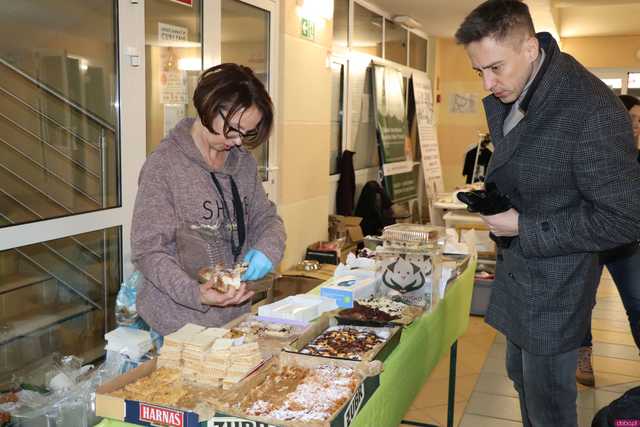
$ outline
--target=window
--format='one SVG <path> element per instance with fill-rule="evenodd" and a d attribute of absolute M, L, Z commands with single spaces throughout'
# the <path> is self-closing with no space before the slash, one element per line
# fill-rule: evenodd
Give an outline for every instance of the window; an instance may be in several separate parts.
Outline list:
<path fill-rule="evenodd" d="M 255 7 L 237 0 L 222 0 L 222 50 L 221 59 L 223 63 L 230 62 L 241 64 L 251 68 L 268 90 L 269 87 L 269 73 L 270 13 L 266 10 Z M 257 162 L 259 171 L 264 181 L 267 179 L 268 158 L 268 143 L 264 143 L 252 151 Z"/>
<path fill-rule="evenodd" d="M 186 7 L 178 3 L 161 0 L 147 0 L 145 7 L 146 81 L 147 153 L 151 152 L 177 123 L 185 117 L 198 117 L 192 102 L 192 98 L 202 66 L 201 4 L 199 0 L 194 0 L 193 7 Z"/>
<path fill-rule="evenodd" d="M 56 352 L 75 355 L 91 362 L 103 354 L 104 344 L 103 336 L 109 329 L 107 320 L 113 313 L 113 302 L 120 283 L 120 226 L 21 247 L 0 251 L 0 262 L 3 278 L 0 288 L 0 378 Z"/>
<path fill-rule="evenodd" d="M 622 94 L 621 93 L 622 87 L 622 79 L 620 78 L 603 78 L 602 81 L 613 91 L 618 95 Z"/>
<path fill-rule="evenodd" d="M 640 73 L 636 72 L 637 73 L 628 73 L 628 79 L 627 94 L 632 95 L 638 97 L 640 97 Z"/>
<path fill-rule="evenodd" d="M 383 32 L 382 28 L 383 22 L 383 18 L 379 15 L 354 2 L 354 19 L 353 40 L 351 44 L 352 49 L 358 52 L 378 57 L 382 57 L 382 50 Z"/>
<path fill-rule="evenodd" d="M 428 45 L 427 40 L 420 37 L 413 33 L 410 33 L 410 40 L 409 44 L 410 50 L 409 59 L 410 63 L 410 67 L 426 72 L 427 70 L 427 51 Z"/>
<path fill-rule="evenodd" d="M 349 11 L 349 0 L 335 0 L 334 3 L 333 28 L 333 47 L 338 51 L 345 51 L 348 47 L 348 33 Z"/>
<path fill-rule="evenodd" d="M 402 27 L 386 19 L 385 20 L 385 59 L 396 62 L 403 65 L 407 65 L 407 31 Z"/>
<path fill-rule="evenodd" d="M 0 27 L 13 37 L 3 37 L 0 41 L 0 104 L 4 115 L 0 123 L 0 228 L 18 224 L 95 211 L 118 206 L 120 202 L 119 179 L 119 147 L 116 79 L 116 2 L 104 1 L 89 5 L 83 0 L 71 0 L 65 3 L 24 0 L 4 5 L 0 18 Z M 53 36 L 63 32 L 65 37 Z"/>
<path fill-rule="evenodd" d="M 344 82 L 344 65 L 334 61 L 331 66 L 332 74 L 332 101 L 331 124 L 330 161 L 330 175 L 338 173 L 338 159 L 342 152 L 343 122 L 344 98 L 343 100 Z"/>
<path fill-rule="evenodd" d="M 355 65 L 356 61 L 352 61 L 351 72 L 352 70 L 352 89 L 351 93 L 352 97 L 351 134 L 351 146 L 354 152 L 354 168 L 357 170 L 379 166 L 379 156 L 376 135 L 375 110 L 375 105 L 373 101 L 372 86 L 372 68 L 366 64 Z"/>
<path fill-rule="evenodd" d="M 602 69 L 593 69 L 592 72 L 598 77 L 617 95 L 626 94 L 640 97 L 640 74 L 637 70 L 619 69 L 612 70 Z"/>

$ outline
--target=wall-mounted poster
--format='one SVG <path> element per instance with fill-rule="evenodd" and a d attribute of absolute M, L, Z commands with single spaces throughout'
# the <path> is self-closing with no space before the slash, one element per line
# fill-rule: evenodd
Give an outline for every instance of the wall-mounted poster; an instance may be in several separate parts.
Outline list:
<path fill-rule="evenodd" d="M 168 135 L 169 131 L 175 127 L 179 121 L 186 117 L 186 105 L 182 104 L 164 104 L 164 138 Z"/>
<path fill-rule="evenodd" d="M 374 64 L 373 91 L 375 106 L 375 113 L 376 127 L 381 166 L 384 178 L 384 185 L 393 202 L 398 202 L 412 199 L 417 196 L 417 177 L 413 167 L 411 146 L 408 136 L 408 126 L 404 102 L 403 77 L 400 71 L 382 65 Z"/>
<path fill-rule="evenodd" d="M 455 114 L 476 114 L 478 111 L 478 98 L 476 94 L 472 93 L 454 93 L 450 95 L 449 102 L 449 112 Z"/>
<path fill-rule="evenodd" d="M 438 192 L 443 192 L 444 188 L 437 136 L 433 122 L 433 101 L 430 80 L 422 73 L 413 73 L 411 85 L 415 101 L 417 123 L 421 152 L 421 160 L 427 195 L 430 201 L 434 201 Z"/>

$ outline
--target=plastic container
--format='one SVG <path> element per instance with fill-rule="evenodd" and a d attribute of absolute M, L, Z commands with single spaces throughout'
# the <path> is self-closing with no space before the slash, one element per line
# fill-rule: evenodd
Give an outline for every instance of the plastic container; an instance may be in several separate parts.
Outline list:
<path fill-rule="evenodd" d="M 430 225 L 410 224 L 395 224 L 390 226 L 384 227 L 382 235 L 383 245 L 385 248 L 408 249 L 420 251 L 437 250 L 441 250 L 445 240 L 445 228 Z"/>
<path fill-rule="evenodd" d="M 445 240 L 444 228 L 439 227 L 414 224 L 395 224 L 384 229 L 382 234 L 383 246 L 376 250 L 376 258 L 380 265 L 378 277 L 383 294 L 394 295 L 400 295 L 405 303 L 422 306 L 429 312 L 440 300 L 439 289 L 441 270 L 441 258 Z"/>
<path fill-rule="evenodd" d="M 306 295 L 294 295 L 286 298 L 277 302 L 259 307 L 258 312 L 259 316 L 277 319 L 295 320 L 305 322 L 309 322 L 318 317 L 324 312 L 334 310 L 338 308 L 336 303 L 333 299 L 320 296 Z"/>

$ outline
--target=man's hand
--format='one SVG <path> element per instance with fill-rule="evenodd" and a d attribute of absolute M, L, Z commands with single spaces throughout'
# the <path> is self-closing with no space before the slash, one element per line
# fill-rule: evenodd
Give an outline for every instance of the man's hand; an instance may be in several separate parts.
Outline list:
<path fill-rule="evenodd" d="M 223 306 L 237 305 L 243 303 L 249 299 L 254 295 L 254 292 L 247 290 L 245 282 L 237 290 L 233 287 L 229 285 L 229 289 L 226 293 L 222 293 L 212 288 L 212 281 L 204 284 L 200 285 L 200 295 L 201 303 L 207 305 L 225 307 Z"/>
<path fill-rule="evenodd" d="M 498 214 L 487 216 L 480 216 L 488 226 L 490 230 L 495 236 L 504 237 L 510 237 L 519 235 L 518 224 L 519 212 L 512 208 L 504 212 Z"/>

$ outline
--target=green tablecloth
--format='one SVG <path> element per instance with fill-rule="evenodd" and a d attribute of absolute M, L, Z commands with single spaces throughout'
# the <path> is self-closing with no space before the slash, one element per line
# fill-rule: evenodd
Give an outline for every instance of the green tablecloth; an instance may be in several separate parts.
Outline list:
<path fill-rule="evenodd" d="M 432 370 L 458 337 L 466 331 L 469 321 L 469 314 L 476 262 L 472 262 L 459 278 L 449 286 L 445 296 L 431 313 L 425 314 L 405 329 L 402 334 L 400 343 L 384 363 L 384 371 L 381 375 L 380 386 L 353 421 L 350 427 L 397 427 Z M 104 419 L 97 427 L 126 427 L 134 425 L 113 420 Z"/>
<path fill-rule="evenodd" d="M 469 314 L 476 263 L 472 262 L 459 278 L 449 286 L 445 296 L 432 312 L 424 315 L 404 330 L 399 345 L 385 361 L 379 387 L 354 420 L 350 427 L 397 427 L 419 391 L 433 369 L 455 341 L 466 331 L 469 321 Z"/>

